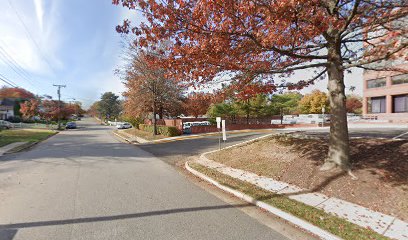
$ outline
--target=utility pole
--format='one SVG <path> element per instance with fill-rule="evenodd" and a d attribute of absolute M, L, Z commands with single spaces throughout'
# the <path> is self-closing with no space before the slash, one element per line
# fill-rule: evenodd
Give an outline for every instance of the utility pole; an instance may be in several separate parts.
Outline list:
<path fill-rule="evenodd" d="M 61 130 L 61 88 L 65 88 L 67 86 L 65 85 L 61 85 L 56 84 L 52 85 L 58 88 L 57 92 L 58 96 L 58 130 Z"/>

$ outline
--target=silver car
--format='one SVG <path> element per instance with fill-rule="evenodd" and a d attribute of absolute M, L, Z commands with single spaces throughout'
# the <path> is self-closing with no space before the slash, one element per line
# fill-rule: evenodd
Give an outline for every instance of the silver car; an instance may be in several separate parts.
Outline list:
<path fill-rule="evenodd" d="M 8 129 L 13 128 L 13 124 L 10 122 L 4 120 L 0 120 L 0 129 Z"/>
<path fill-rule="evenodd" d="M 132 128 L 132 125 L 130 123 L 126 122 L 121 122 L 116 124 L 117 129 L 127 129 Z"/>

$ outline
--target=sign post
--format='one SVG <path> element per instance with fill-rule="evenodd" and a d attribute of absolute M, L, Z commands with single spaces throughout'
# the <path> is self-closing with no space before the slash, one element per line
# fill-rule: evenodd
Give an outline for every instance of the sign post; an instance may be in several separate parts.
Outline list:
<path fill-rule="evenodd" d="M 222 120 L 222 127 L 223 141 L 225 142 L 227 140 L 226 135 L 226 124 L 225 120 Z"/>
<path fill-rule="evenodd" d="M 221 125 L 221 117 L 216 117 L 217 127 L 218 131 L 219 135 L 218 133 L 219 146 L 219 150 L 221 150 L 221 131 L 220 133 Z"/>

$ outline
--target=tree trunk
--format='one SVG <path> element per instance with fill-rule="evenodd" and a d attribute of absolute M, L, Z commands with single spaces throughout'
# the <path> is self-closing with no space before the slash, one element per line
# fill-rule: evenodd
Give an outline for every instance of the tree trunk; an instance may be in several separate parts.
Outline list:
<path fill-rule="evenodd" d="M 159 110 L 159 114 L 158 112 L 159 118 L 159 119 L 163 119 L 163 107 L 160 107 Z"/>
<path fill-rule="evenodd" d="M 328 74 L 328 85 L 331 117 L 330 122 L 330 126 L 329 147 L 328 156 L 324 164 L 321 168 L 321 170 L 329 170 L 335 167 L 339 167 L 345 170 L 350 169 L 349 152 L 349 139 L 347 121 L 347 114 L 345 104 L 346 101 L 344 79 L 344 71 L 342 67 L 342 64 L 339 44 L 332 44 L 335 45 L 328 48 L 328 64 L 327 68 Z"/>
<path fill-rule="evenodd" d="M 157 128 L 156 113 L 156 105 L 154 100 L 153 103 L 152 108 L 153 116 L 152 120 L 153 126 L 153 135 L 157 135 Z"/>

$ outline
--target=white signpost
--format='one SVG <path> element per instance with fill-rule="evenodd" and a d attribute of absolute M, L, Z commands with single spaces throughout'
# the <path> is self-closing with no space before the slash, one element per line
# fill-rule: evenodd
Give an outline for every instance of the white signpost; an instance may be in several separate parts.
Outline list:
<path fill-rule="evenodd" d="M 226 125 L 225 120 L 222 120 L 222 129 L 223 141 L 226 141 L 227 140 L 226 135 Z"/>
<path fill-rule="evenodd" d="M 221 127 L 221 117 L 216 117 L 217 127 L 219 130 Z"/>
<path fill-rule="evenodd" d="M 221 117 L 216 117 L 217 127 L 219 134 L 218 133 L 219 146 L 219 150 L 221 150 L 221 131 L 220 133 L 221 125 Z"/>

